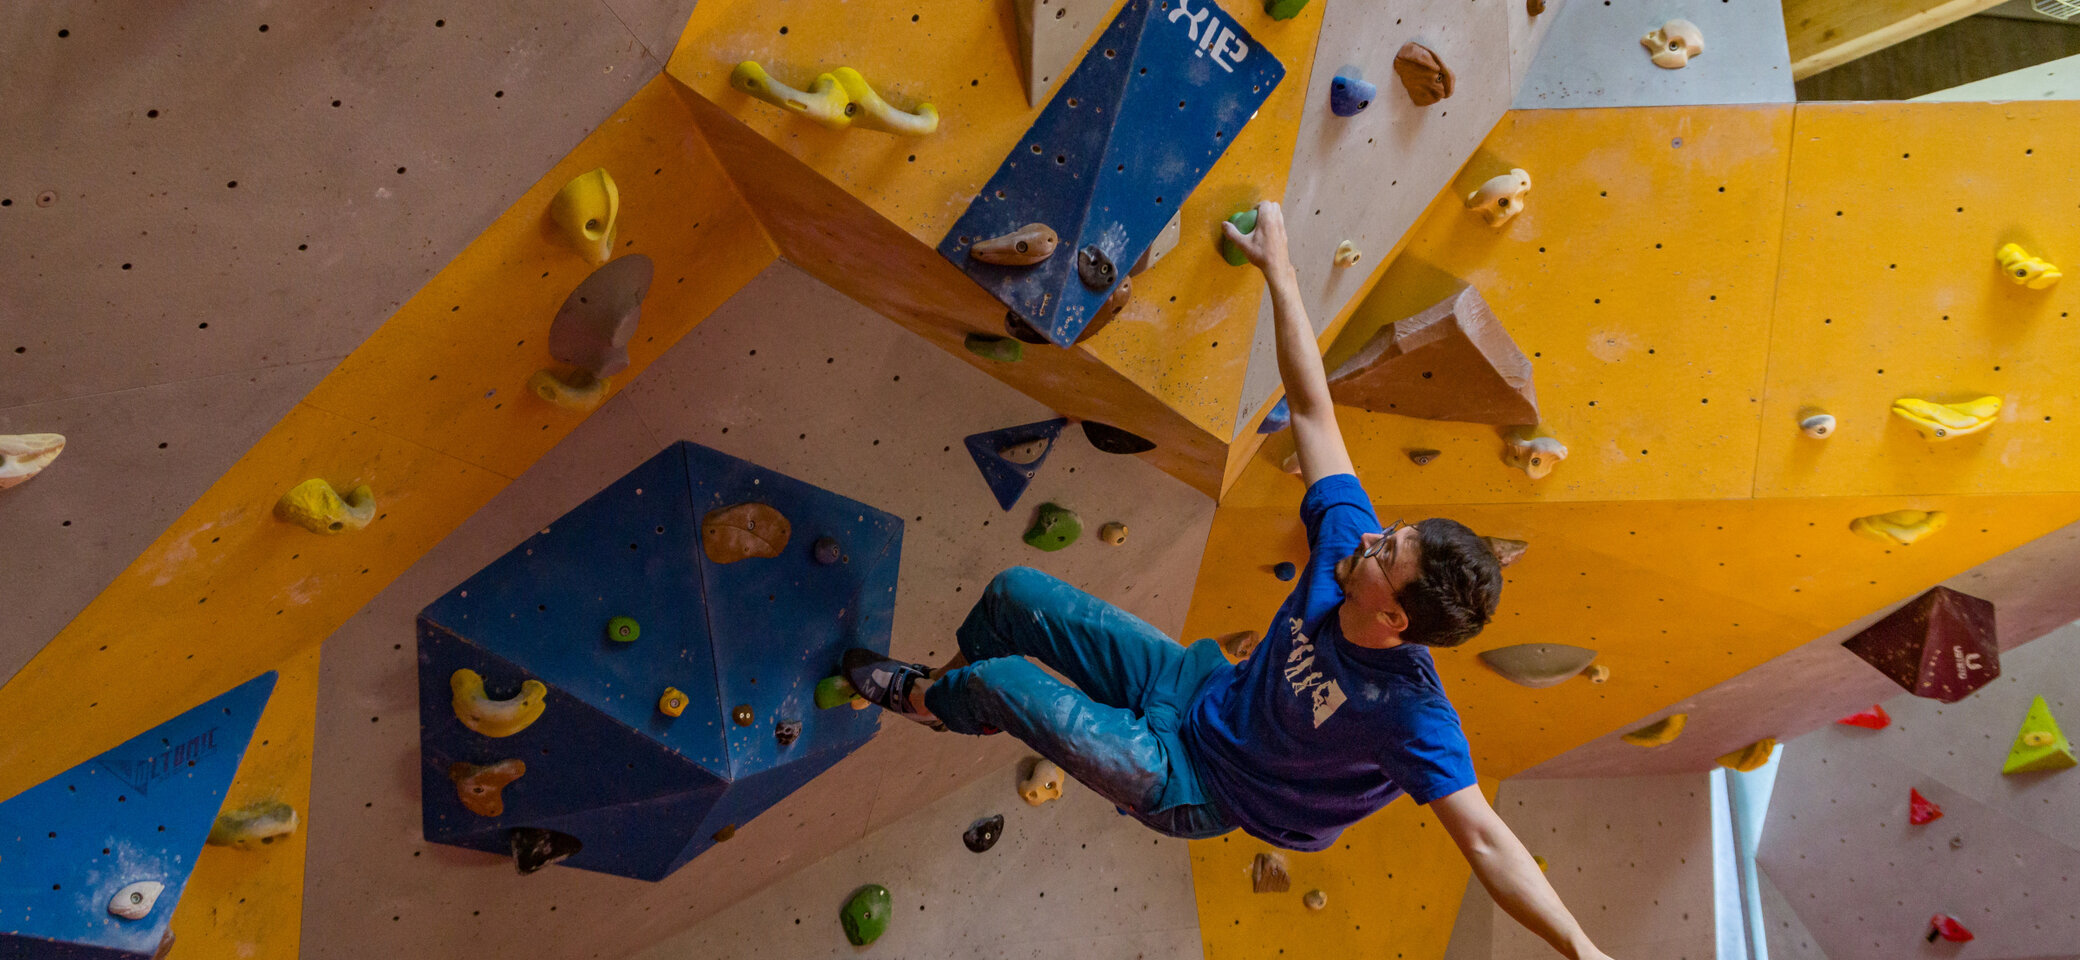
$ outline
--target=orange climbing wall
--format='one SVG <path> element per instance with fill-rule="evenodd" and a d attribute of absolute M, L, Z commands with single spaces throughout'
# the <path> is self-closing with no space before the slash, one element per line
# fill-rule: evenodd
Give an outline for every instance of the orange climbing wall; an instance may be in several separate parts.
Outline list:
<path fill-rule="evenodd" d="M 929 253 L 1039 113 L 1025 103 L 1012 4 L 925 0 L 903 6 L 724 0 L 697 7 L 668 68 L 671 75 L 912 238 Z M 1218 257 L 1216 223 L 1241 207 L 1282 195 L 1321 19 L 1321 4 L 1286 22 L 1272 21 L 1255 2 L 1223 6 L 1289 70 L 1286 78 L 1196 190 L 1184 208 L 1185 240 L 1163 263 L 1136 278 L 1131 306 L 1082 350 L 1117 379 L 1085 375 L 1081 385 L 1104 389 L 1095 401 L 1131 411 L 1143 405 L 1136 391 L 1152 396 L 1189 425 L 1181 428 L 1154 419 L 1171 441 L 1194 446 L 1198 472 L 1180 477 L 1211 493 L 1218 489 L 1225 458 L 1204 453 L 1227 445 L 1263 287 L 1255 271 L 1232 268 Z M 924 138 L 903 138 L 856 130 L 831 131 L 729 88 L 729 72 L 742 60 L 758 60 L 780 81 L 804 87 L 816 74 L 841 65 L 854 66 L 898 107 L 932 101 L 943 117 L 938 132 Z M 936 292 L 910 289 L 938 272 L 852 272 L 848 294 L 873 304 L 913 300 Z M 792 231 L 833 231 L 832 223 L 777 219 L 768 223 L 783 247 L 814 241 L 824 246 L 850 237 L 791 238 Z M 979 316 L 939 321 L 944 343 L 968 329 L 1001 334 L 1001 308 Z M 848 214 L 835 229 L 862 229 Z"/>
<path fill-rule="evenodd" d="M 223 806 L 232 810 L 254 801 L 279 799 L 288 803 L 305 819 L 294 834 L 257 850 L 205 846 L 188 881 L 171 924 L 181 955 L 249 960 L 294 960 L 299 954 L 305 861 L 319 674 L 319 649 L 314 647 L 298 652 L 278 667 L 277 683 L 250 741 Z"/>
<path fill-rule="evenodd" d="M 549 172 L 287 415 L 0 691 L 0 799 L 17 792 L 317 643 L 577 424 L 579 418 L 537 401 L 523 389 L 528 376 L 547 362 L 547 322 L 590 267 L 550 234 L 545 213 L 550 198 L 571 176 L 605 165 L 616 177 L 622 198 L 618 252 L 652 255 L 658 268 L 623 385 L 775 257 L 773 246 L 694 131 L 687 109 L 664 77 L 653 81 Z M 315 475 L 342 487 L 371 484 L 381 516 L 364 532 L 323 538 L 271 519 L 272 504 L 290 486 Z M 79 710 L 83 690 L 94 692 L 96 707 Z"/>
<path fill-rule="evenodd" d="M 1508 115 L 1426 215 L 1326 356 L 1332 368 L 1383 326 L 1440 300 L 1462 280 L 1478 287 L 1534 364 L 1543 421 L 1572 451 L 1548 479 L 1534 482 L 1503 464 L 1495 428 L 1338 410 L 1346 440 L 1383 521 L 1451 515 L 1482 533 L 1530 541 L 1526 558 L 1509 570 L 1499 619 L 1472 644 L 1437 656 L 1483 777 L 1505 778 L 1589 740 L 1633 725 L 1664 707 L 2080 518 L 2080 467 L 2068 456 L 2071 286 L 2029 292 L 2007 283 L 1992 261 L 1998 243 L 2016 239 L 2055 261 L 2080 247 L 2071 216 L 2046 212 L 2046 185 L 2070 195 L 2080 109 L 2069 103 L 1983 105 L 1857 104 L 1517 112 Z M 1217 512 L 1186 627 L 1188 637 L 1264 628 L 1287 588 L 1269 567 L 1305 556 L 1298 479 L 1277 470 L 1293 439 L 1280 433 L 1255 453 Z M 1252 897 L 1241 879 L 1255 845 L 1194 843 L 1195 874 L 1208 956 L 1264 955 L 1272 945 L 1314 953 L 1346 932 L 1302 915 L 1296 897 Z M 1541 640 L 1597 648 L 1614 678 L 1533 690 L 1510 684 L 1478 664 L 1479 650 Z M 1428 839 L 1425 814 L 1397 803 L 1306 863 L 1328 877 L 1362 873 Z M 2007 416 L 1983 435 L 1940 445 L 1923 440 L 1887 412 L 1897 395 L 1953 400 L 1986 392 L 2009 399 Z M 1440 956 L 1453 913 L 1392 897 L 1369 919 L 1404 935 L 1364 943 L 1361 955 Z M 1488 174 L 1524 166 L 1536 182 L 1524 212 L 1498 231 L 1463 212 L 1459 198 Z M 1888 547 L 1848 533 L 1853 517 L 1908 507 L 1948 511 L 1950 526 L 1916 548 Z M 1837 415 L 1842 431 L 1823 443 L 1799 435 L 1794 415 L 1811 402 Z M 1410 447 L 1444 451 L 1423 468 L 1406 459 Z"/>

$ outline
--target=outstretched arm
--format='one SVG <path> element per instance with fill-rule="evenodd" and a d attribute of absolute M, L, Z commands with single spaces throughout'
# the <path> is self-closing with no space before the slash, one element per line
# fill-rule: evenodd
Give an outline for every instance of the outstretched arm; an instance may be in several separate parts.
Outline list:
<path fill-rule="evenodd" d="M 1507 914 L 1565 956 L 1577 960 L 1609 960 L 1586 936 L 1513 832 L 1492 809 L 1477 786 L 1470 786 L 1433 802 L 1430 807 L 1461 850 L 1480 882 Z"/>
<path fill-rule="evenodd" d="M 1319 347 L 1298 292 L 1296 275 L 1289 257 L 1286 232 L 1279 204 L 1266 200 L 1258 205 L 1257 228 L 1250 234 L 1241 234 L 1232 223 L 1222 223 L 1227 237 L 1264 273 L 1272 297 L 1278 365 L 1288 404 L 1304 481 L 1310 485 L 1323 477 L 1354 471 L 1334 415 Z"/>

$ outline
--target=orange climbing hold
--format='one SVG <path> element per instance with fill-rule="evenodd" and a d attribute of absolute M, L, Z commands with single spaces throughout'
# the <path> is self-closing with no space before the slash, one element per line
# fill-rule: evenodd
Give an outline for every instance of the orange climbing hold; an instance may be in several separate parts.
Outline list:
<path fill-rule="evenodd" d="M 1910 824 L 1923 825 L 1943 817 L 1943 812 L 1938 805 L 1919 794 L 1918 789 L 1910 788 Z"/>
<path fill-rule="evenodd" d="M 1881 705 L 1873 705 L 1872 709 L 1838 719 L 1836 723 L 1840 725 L 1846 725 L 1875 730 L 1882 730 L 1888 728 L 1892 720 Z"/>

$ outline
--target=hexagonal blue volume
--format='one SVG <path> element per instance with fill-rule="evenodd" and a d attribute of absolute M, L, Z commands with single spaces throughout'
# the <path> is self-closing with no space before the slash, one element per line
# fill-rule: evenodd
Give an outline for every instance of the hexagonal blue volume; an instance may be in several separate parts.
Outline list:
<path fill-rule="evenodd" d="M 874 736 L 879 711 L 817 710 L 812 692 L 850 646 L 888 651 L 903 524 L 893 515 L 697 444 L 682 440 L 517 546 L 419 614 L 423 829 L 429 840 L 507 855 L 514 828 L 553 829 L 583 844 L 563 865 L 654 881 L 668 875 Z M 789 531 L 777 554 L 717 562 L 725 528 L 702 529 L 711 513 L 744 503 L 764 504 L 787 520 Z M 519 728 L 466 725 L 458 716 L 452 678 L 465 668 L 482 677 L 484 700 L 507 700 L 532 680 L 546 687 L 539 716 Z M 474 780 L 469 772 L 509 760 L 521 760 L 525 772 Z M 815 543 L 828 536 L 840 545 L 838 563 L 817 563 Z M 674 717 L 659 707 L 668 688 L 682 693 L 683 711 Z M 759 542 L 776 544 L 769 521 L 760 520 Z"/>

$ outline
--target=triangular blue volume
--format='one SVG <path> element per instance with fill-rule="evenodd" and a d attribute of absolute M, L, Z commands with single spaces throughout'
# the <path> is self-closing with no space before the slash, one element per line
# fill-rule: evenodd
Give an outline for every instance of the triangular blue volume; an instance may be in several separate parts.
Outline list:
<path fill-rule="evenodd" d="M 1054 442 L 1069 422 L 1065 417 L 974 434 L 965 438 L 964 443 L 1002 509 L 1009 511 L 1021 497 L 1052 450 Z M 1007 451 L 1023 460 L 1022 447 L 1027 454 L 1037 448 L 1037 457 L 1021 462 L 1005 457 Z"/>
<path fill-rule="evenodd" d="M 0 804 L 0 957 L 25 960 L 143 960 L 156 952 L 278 677 L 269 671 Z M 113 905 L 134 916 L 119 916 Z"/>
<path fill-rule="evenodd" d="M 1113 291 L 1284 77 L 1285 68 L 1212 0 L 1129 0 L 938 246 L 938 251 L 1056 345 L 1072 345 Z M 1061 240 L 1050 258 L 1027 266 L 990 264 L 970 257 L 970 246 L 1034 223 L 1047 224 Z"/>
<path fill-rule="evenodd" d="M 659 881 L 863 744 L 878 731 L 879 712 L 815 708 L 814 691 L 850 647 L 888 650 L 902 538 L 901 518 L 712 449 L 683 441 L 665 450 L 530 537 L 420 612 L 418 623 L 423 823 L 427 840 L 504 855 L 515 829 L 553 830 L 582 844 L 563 866 Z M 457 708 L 529 696 L 539 712 L 519 723 L 466 722 Z M 502 769 L 487 786 L 485 768 Z"/>

